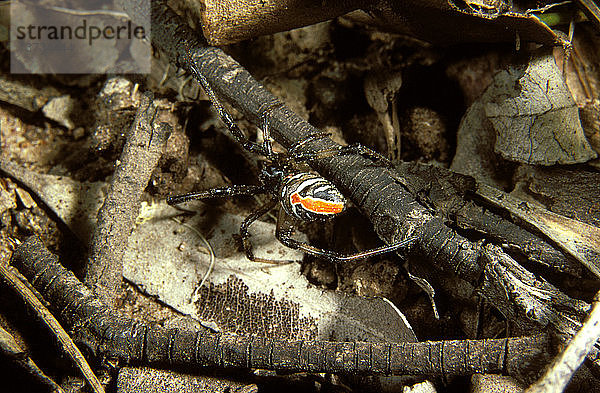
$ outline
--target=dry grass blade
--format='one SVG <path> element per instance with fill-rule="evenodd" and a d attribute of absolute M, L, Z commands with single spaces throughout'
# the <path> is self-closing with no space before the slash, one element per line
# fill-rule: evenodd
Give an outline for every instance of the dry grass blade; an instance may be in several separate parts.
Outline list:
<path fill-rule="evenodd" d="M 573 338 L 563 352 L 557 357 L 552 365 L 547 371 L 542 378 L 528 388 L 524 393 L 551 393 L 564 391 L 567 385 L 588 354 L 596 344 L 600 336 L 600 291 L 595 296 L 592 305 L 591 310 L 588 317 L 577 334 Z"/>
<path fill-rule="evenodd" d="M 30 375 L 42 384 L 46 386 L 54 393 L 64 393 L 63 389 L 47 376 L 43 372 L 21 347 L 10 333 L 0 327 L 0 354 L 18 364 L 21 368 L 26 370 Z"/>
<path fill-rule="evenodd" d="M 82 354 L 62 327 L 52 314 L 29 287 L 23 283 L 21 279 L 14 273 L 9 270 L 6 266 L 0 265 L 0 274 L 9 285 L 22 296 L 25 301 L 35 312 L 38 316 L 50 329 L 53 332 L 61 346 L 68 356 L 81 371 L 84 377 L 95 393 L 104 393 L 105 391 Z"/>
<path fill-rule="evenodd" d="M 210 257 L 209 266 L 205 274 L 196 289 L 191 298 L 194 302 L 196 299 L 197 293 L 199 289 L 203 287 L 210 275 L 214 268 L 215 262 L 215 254 L 213 249 L 210 243 L 202 233 L 195 228 L 189 225 L 184 223 L 180 220 L 176 218 L 173 218 L 174 221 L 196 233 L 200 239 L 205 245 Z"/>
<path fill-rule="evenodd" d="M 565 252 L 569 253 L 598 277 L 600 277 L 600 230 L 594 226 L 554 213 L 534 204 L 523 201 L 501 191 L 479 183 L 477 193 L 487 201 L 508 210 L 513 215 L 535 227 L 541 232 L 557 243 Z"/>

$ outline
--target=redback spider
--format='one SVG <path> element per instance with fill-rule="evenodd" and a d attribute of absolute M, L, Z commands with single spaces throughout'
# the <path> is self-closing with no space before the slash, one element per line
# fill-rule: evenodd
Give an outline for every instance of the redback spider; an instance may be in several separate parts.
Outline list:
<path fill-rule="evenodd" d="M 297 148 L 312 140 L 328 137 L 326 133 L 311 134 L 291 147 L 286 153 L 277 153 L 273 151 L 269 131 L 269 126 L 266 114 L 262 118 L 263 144 L 258 144 L 247 139 L 229 114 L 219 102 L 207 81 L 200 73 L 194 70 L 194 75 L 199 80 L 220 117 L 238 142 L 248 151 L 264 156 L 266 160 L 258 175 L 261 185 L 234 185 L 167 197 L 167 203 L 171 205 L 179 204 L 191 200 L 200 200 L 208 198 L 266 194 L 270 196 L 269 201 L 243 220 L 240 229 L 240 234 L 248 260 L 268 263 L 279 262 L 255 257 L 248 230 L 251 224 L 278 205 L 280 206 L 275 235 L 280 242 L 289 248 L 302 250 L 306 253 L 335 262 L 346 262 L 394 251 L 412 242 L 413 238 L 349 255 L 342 255 L 336 252 L 315 247 L 292 238 L 295 222 L 300 221 L 319 221 L 331 219 L 344 211 L 347 205 L 346 199 L 332 183 L 316 173 L 297 169 L 297 163 L 323 157 L 350 154 L 366 155 L 376 160 L 388 163 L 387 159 L 362 145 L 356 144 L 306 155 L 296 153 Z"/>

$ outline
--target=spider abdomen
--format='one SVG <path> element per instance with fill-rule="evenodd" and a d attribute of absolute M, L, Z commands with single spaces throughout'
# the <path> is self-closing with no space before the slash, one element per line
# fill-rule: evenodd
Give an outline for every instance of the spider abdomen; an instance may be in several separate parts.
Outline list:
<path fill-rule="evenodd" d="M 331 182 L 316 174 L 308 172 L 303 172 L 290 175 L 283 180 L 281 191 L 281 202 L 284 209 L 288 214 L 303 220 L 310 221 L 322 219 L 327 219 L 344 211 L 346 207 L 346 201 L 344 197 L 336 187 Z"/>

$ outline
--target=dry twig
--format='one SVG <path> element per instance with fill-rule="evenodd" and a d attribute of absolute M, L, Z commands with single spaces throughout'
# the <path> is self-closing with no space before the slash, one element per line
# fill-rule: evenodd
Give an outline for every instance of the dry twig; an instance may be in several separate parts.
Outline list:
<path fill-rule="evenodd" d="M 98 213 L 98 223 L 92 238 L 90 255 L 86 268 L 85 282 L 109 302 L 120 293 L 123 272 L 122 257 L 126 247 L 127 241 L 139 213 L 141 196 L 149 181 L 152 173 L 158 162 L 170 133 L 167 124 L 155 121 L 158 109 L 150 94 L 146 94 L 143 98 L 129 133 L 114 175 L 105 201 Z"/>
<path fill-rule="evenodd" d="M 40 383 L 46 386 L 54 393 L 64 393 L 63 389 L 47 376 L 43 372 L 29 356 L 26 351 L 21 348 L 12 335 L 1 327 L 0 328 L 0 355 L 15 362 L 20 367 L 25 370 L 33 378 Z"/>
<path fill-rule="evenodd" d="M 0 265 L 0 275 L 7 283 L 12 288 L 17 292 L 37 315 L 48 327 L 56 337 L 63 350 L 81 371 L 83 375 L 90 385 L 95 393 L 104 393 L 104 389 L 94 374 L 89 365 L 77 347 L 59 323 L 31 289 L 14 273 L 7 267 Z"/>
<path fill-rule="evenodd" d="M 294 371 L 355 374 L 414 375 L 469 375 L 475 373 L 505 373 L 527 381 L 545 364 L 551 351 L 547 337 L 543 335 L 500 339 L 439 341 L 392 343 L 344 342 L 275 339 L 266 337 L 249 337 L 223 333 L 214 333 L 194 328 L 166 328 L 156 324 L 150 324 L 119 315 L 112 307 L 108 307 L 70 272 L 60 265 L 57 257 L 49 252 L 37 237 L 32 236 L 20 245 L 13 254 L 12 263 L 27 277 L 36 277 L 34 284 L 60 314 L 65 323 L 76 328 L 75 335 L 96 355 L 117 358 L 125 362 L 143 362 L 149 364 L 255 368 Z"/>
<path fill-rule="evenodd" d="M 593 299 L 592 306 L 588 317 L 579 331 L 571 340 L 565 349 L 557 356 L 552 365 L 546 372 L 542 378 L 528 388 L 525 393 L 556 393 L 563 392 L 573 375 L 581 365 L 600 337 L 600 292 L 598 292 Z"/>

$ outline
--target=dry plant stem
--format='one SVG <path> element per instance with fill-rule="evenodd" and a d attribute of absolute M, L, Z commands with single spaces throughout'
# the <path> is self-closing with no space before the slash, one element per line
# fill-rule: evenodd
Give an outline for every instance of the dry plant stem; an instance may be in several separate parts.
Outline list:
<path fill-rule="evenodd" d="M 168 365 L 185 365 L 269 369 L 295 371 L 358 374 L 356 373 L 407 375 L 469 375 L 475 373 L 503 373 L 527 379 L 531 371 L 535 372 L 548 361 L 551 350 L 546 336 L 541 335 L 521 338 L 403 343 L 332 342 L 324 341 L 291 341 L 261 337 L 247 337 L 230 334 L 215 333 L 194 329 L 169 329 L 118 315 L 112 307 L 108 307 L 70 272 L 60 265 L 57 257 L 49 252 L 37 237 L 30 237 L 13 252 L 12 262 L 33 284 L 60 314 L 66 324 L 73 327 L 76 338 L 98 356 L 106 356 L 128 362 Z"/>
<path fill-rule="evenodd" d="M 169 135 L 166 123 L 158 123 L 155 119 L 158 110 L 150 95 L 144 95 L 133 124 L 128 134 L 127 139 L 110 185 L 107 197 L 98 214 L 98 224 L 92 237 L 90 255 L 86 268 L 85 283 L 109 302 L 120 294 L 123 268 L 122 257 L 139 211 L 142 193 L 148 184 L 152 173 L 158 162 Z"/>
<path fill-rule="evenodd" d="M 570 381 L 573 375 L 581 365 L 600 337 L 600 292 L 598 292 L 593 299 L 591 310 L 587 319 L 580 330 L 571 340 L 567 346 L 556 358 L 551 366 L 546 372 L 543 377 L 527 389 L 525 393 L 555 393 L 562 392 Z"/>
<path fill-rule="evenodd" d="M 56 337 L 62 349 L 81 371 L 84 377 L 95 393 L 104 393 L 104 389 L 94 374 L 89 365 L 77 347 L 59 323 L 31 289 L 21 281 L 19 277 L 5 266 L 0 265 L 0 275 L 7 284 L 20 295 L 23 299 L 36 314 L 48 327 Z"/>
<path fill-rule="evenodd" d="M 11 360 L 24 370 L 37 381 L 48 388 L 50 392 L 57 393 L 63 393 L 63 389 L 51 379 L 43 373 L 35 363 L 28 355 L 26 351 L 21 348 L 12 335 L 1 327 L 0 328 L 0 356 Z"/>

